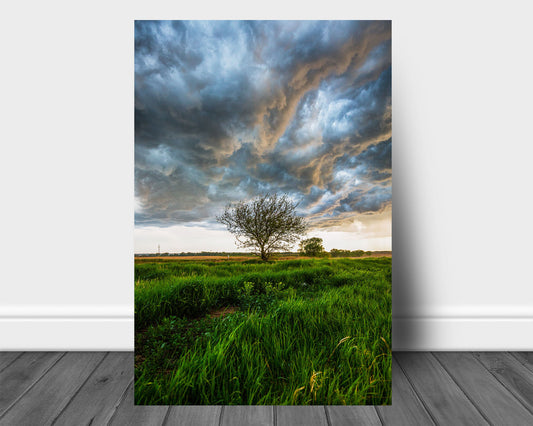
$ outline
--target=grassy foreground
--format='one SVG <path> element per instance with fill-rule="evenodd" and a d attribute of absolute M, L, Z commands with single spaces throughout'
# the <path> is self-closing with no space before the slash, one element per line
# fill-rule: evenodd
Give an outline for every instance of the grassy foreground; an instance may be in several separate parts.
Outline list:
<path fill-rule="evenodd" d="M 302 259 L 264 263 L 252 261 L 238 262 L 187 261 L 143 262 L 135 265 L 135 323 L 136 331 L 135 404 L 215 405 L 223 404 L 286 405 L 324 405 L 378 405 L 391 403 L 391 258 L 355 259 L 333 259 Z"/>

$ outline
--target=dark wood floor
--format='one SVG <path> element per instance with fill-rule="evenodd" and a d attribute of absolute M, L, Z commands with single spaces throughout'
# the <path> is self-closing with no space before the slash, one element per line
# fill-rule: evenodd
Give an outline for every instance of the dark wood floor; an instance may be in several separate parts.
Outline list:
<path fill-rule="evenodd" d="M 272 425 L 285 426 L 404 425 L 533 425 L 533 353 L 517 353 L 489 352 L 478 353 L 456 352 L 411 352 L 395 353 L 393 361 L 393 405 L 373 407 L 353 406 L 314 406 L 310 407 L 294 406 L 207 406 L 203 407 L 181 406 L 133 406 L 133 354 L 129 352 L 23 352 L 0 352 L 0 425 L 150 425 L 225 426 Z"/>

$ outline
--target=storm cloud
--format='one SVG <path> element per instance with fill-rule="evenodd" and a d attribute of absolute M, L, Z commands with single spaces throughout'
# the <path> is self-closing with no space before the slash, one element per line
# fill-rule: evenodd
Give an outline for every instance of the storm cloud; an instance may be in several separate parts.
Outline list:
<path fill-rule="evenodd" d="M 211 226 L 220 210 L 229 202 L 268 193 L 286 193 L 299 202 L 299 210 L 317 228 L 332 228 L 353 221 L 355 216 L 379 214 L 391 206 L 391 23 L 387 21 L 135 21 L 135 194 L 138 207 L 135 216 L 136 226 L 165 226 L 202 223 Z"/>

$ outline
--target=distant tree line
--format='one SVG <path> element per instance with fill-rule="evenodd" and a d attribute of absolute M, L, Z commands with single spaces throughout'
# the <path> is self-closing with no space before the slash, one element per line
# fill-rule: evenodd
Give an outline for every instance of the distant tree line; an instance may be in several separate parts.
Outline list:
<path fill-rule="evenodd" d="M 316 257 L 358 257 L 371 255 L 378 252 L 359 250 L 332 249 L 328 252 L 324 250 L 321 242 L 315 241 L 320 239 L 316 238 L 312 238 L 308 240 L 314 240 L 307 243 L 301 242 L 298 253 L 286 251 L 287 252 L 276 252 L 275 255 L 286 256 L 295 256 L 300 255 Z M 170 257 L 215 256 L 251 256 L 255 254 L 251 252 L 211 252 L 203 251 L 201 252 L 185 252 L 171 253 L 167 252 L 158 254 L 156 253 L 138 253 L 134 255 L 137 257 Z"/>
<path fill-rule="evenodd" d="M 328 252 L 324 250 L 323 244 L 323 240 L 320 238 L 314 237 L 309 239 L 301 240 L 299 248 L 299 254 L 301 255 L 315 257 L 360 257 L 370 255 L 372 255 L 373 251 L 356 250 L 332 249 Z"/>
<path fill-rule="evenodd" d="M 356 250 L 350 251 L 352 250 L 335 249 L 331 249 L 330 252 L 331 257 L 359 257 L 372 254 L 372 251 Z"/>

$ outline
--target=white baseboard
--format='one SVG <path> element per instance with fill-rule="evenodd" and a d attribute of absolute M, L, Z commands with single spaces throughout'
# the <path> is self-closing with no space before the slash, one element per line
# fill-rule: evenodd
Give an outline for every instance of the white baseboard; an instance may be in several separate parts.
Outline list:
<path fill-rule="evenodd" d="M 393 318 L 393 350 L 402 351 L 533 351 L 533 317 L 499 317 L 429 317 Z"/>
<path fill-rule="evenodd" d="M 132 351 L 134 346 L 134 323 L 132 318 L 118 318 L 0 318 L 0 351 Z"/>
<path fill-rule="evenodd" d="M 134 346 L 134 328 L 133 309 L 127 306 L 32 306 L 0 307 L 0 351 L 132 351 Z"/>
<path fill-rule="evenodd" d="M 132 351 L 134 347 L 134 324 L 133 313 L 126 307 L 90 310 L 90 308 L 52 308 L 44 310 L 0 309 L 0 351 Z M 533 351 L 533 316 L 499 316 L 439 317 L 398 317 L 393 319 L 393 350 L 414 351 L 467 351 L 471 350 L 490 351 Z"/>

